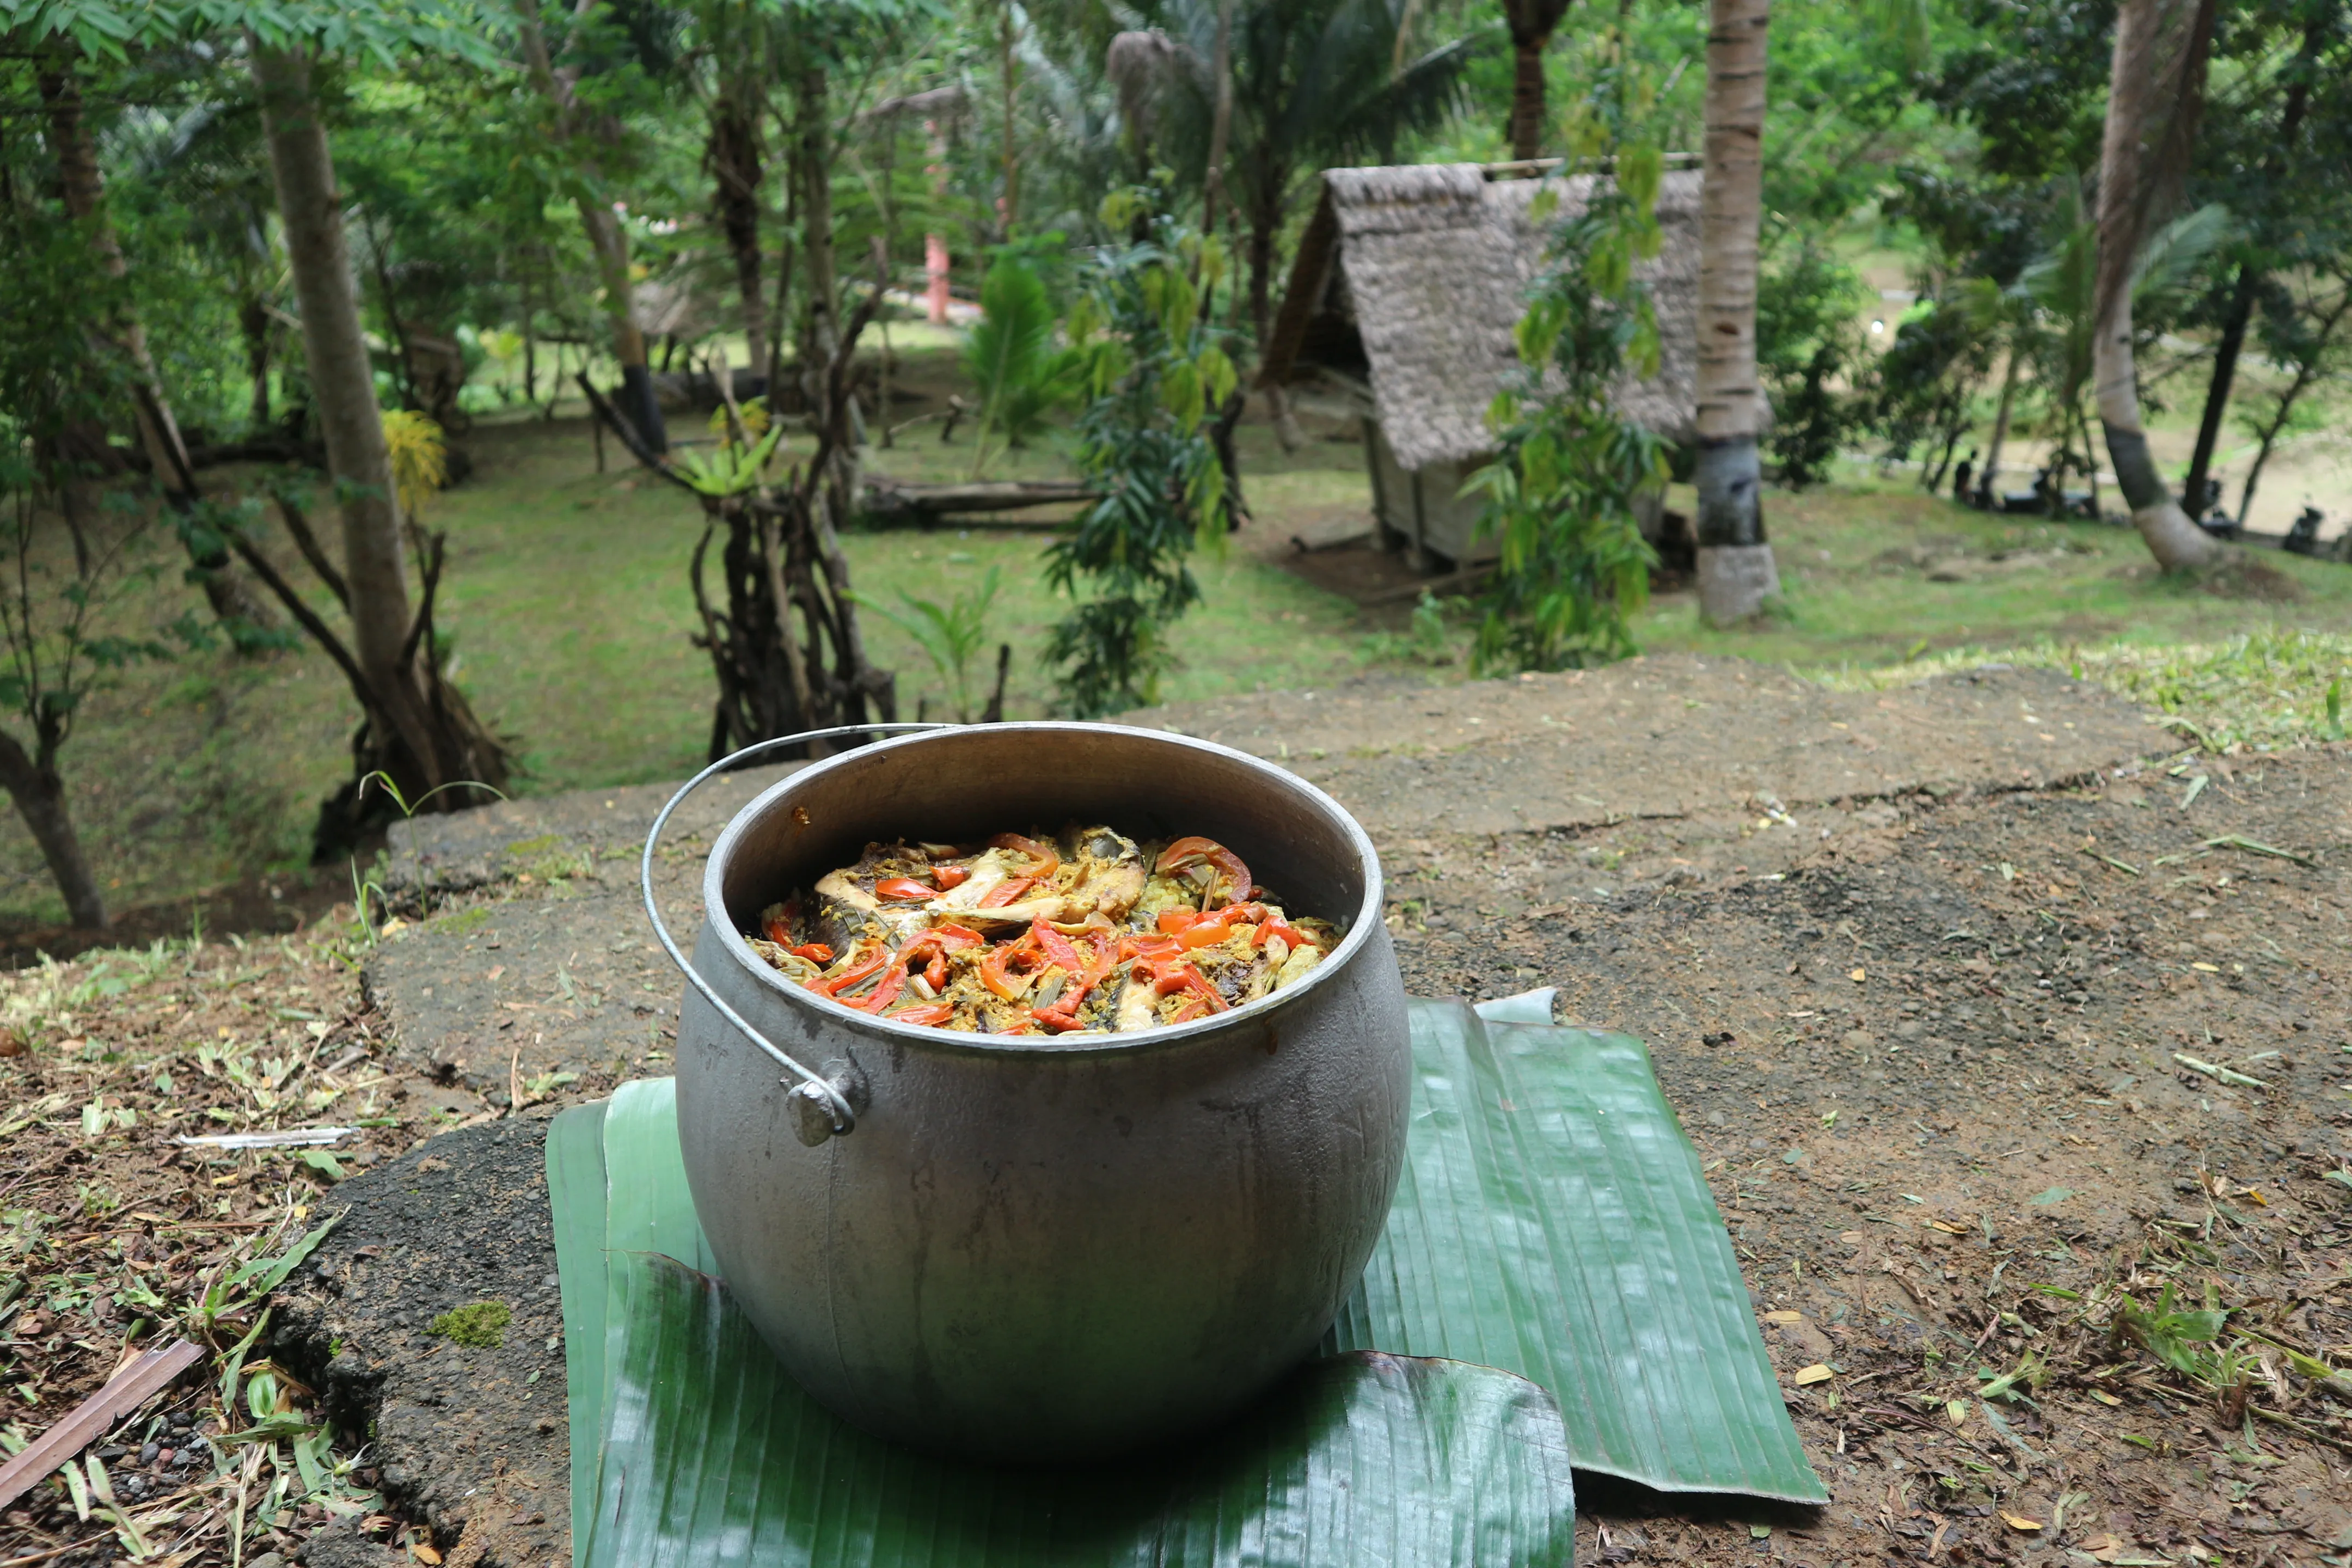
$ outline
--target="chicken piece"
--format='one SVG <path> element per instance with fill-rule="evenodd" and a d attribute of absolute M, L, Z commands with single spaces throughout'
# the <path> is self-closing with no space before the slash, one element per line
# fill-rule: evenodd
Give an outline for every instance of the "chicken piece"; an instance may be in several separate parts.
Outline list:
<path fill-rule="evenodd" d="M 907 902 L 885 902 L 854 879 L 851 869 L 835 869 L 818 881 L 814 889 L 819 900 L 816 940 L 823 941 L 839 952 L 847 951 L 860 935 L 880 935 L 898 946 L 911 939 L 929 923 L 924 906 Z"/>
<path fill-rule="evenodd" d="M 992 849 L 975 859 L 968 880 L 926 906 L 927 913 L 952 918 L 988 932 L 1043 919 L 1056 925 L 1076 925 L 1097 912 L 1115 922 L 1125 921 L 1143 893 L 1150 870 L 1138 846 L 1107 827 L 1097 826 L 1078 834 L 1076 853 L 1055 870 L 1049 886 L 1042 884 L 1016 901 L 991 909 L 980 907 L 981 898 L 1031 862 L 1015 852 Z"/>
<path fill-rule="evenodd" d="M 1139 982 L 1130 976 L 1125 981 L 1119 993 L 1115 1013 L 1114 1029 L 1118 1032 L 1138 1032 L 1157 1026 L 1159 1022 L 1156 994 L 1150 985 Z"/>
<path fill-rule="evenodd" d="M 1289 954 L 1275 975 L 1274 989 L 1278 992 L 1302 980 L 1318 965 L 1324 955 L 1324 949 L 1310 945 L 1303 945 Z"/>

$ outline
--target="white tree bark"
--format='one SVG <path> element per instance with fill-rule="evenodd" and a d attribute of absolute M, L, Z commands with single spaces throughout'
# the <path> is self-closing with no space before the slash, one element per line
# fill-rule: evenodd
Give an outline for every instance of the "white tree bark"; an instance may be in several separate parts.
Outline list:
<path fill-rule="evenodd" d="M 2203 44 L 2198 22 L 2210 28 L 2210 9 L 2200 10 L 2197 0 L 2125 0 L 2118 11 L 2102 150 L 2097 223 L 2099 250 L 2094 306 L 2094 391 L 2110 459 L 2137 528 L 2159 565 L 2168 572 L 2199 567 L 2221 559 L 2223 548 L 2192 521 L 2164 482 L 2150 455 L 2140 418 L 2133 344 L 2133 272 L 2157 186 L 2150 140 L 2182 129 L 2175 115 L 2193 111 L 2194 89 L 2202 72 Z"/>
<path fill-rule="evenodd" d="M 1769 0 L 1711 0 L 1707 52 L 1696 384 L 1697 576 L 1702 610 L 1707 621 L 1719 626 L 1747 620 L 1779 593 L 1779 581 L 1761 512 L 1758 441 L 1763 405 L 1756 364 L 1755 323 Z"/>

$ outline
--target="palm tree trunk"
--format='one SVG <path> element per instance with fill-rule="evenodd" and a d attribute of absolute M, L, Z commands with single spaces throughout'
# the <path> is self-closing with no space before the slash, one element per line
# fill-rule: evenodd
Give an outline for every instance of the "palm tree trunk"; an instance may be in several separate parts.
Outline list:
<path fill-rule="evenodd" d="M 343 562 L 357 665 L 427 789 L 445 783 L 408 645 L 412 616 L 391 468 L 342 222 L 341 203 L 305 55 L 248 42 L 299 310 L 305 355 L 314 405 L 339 495 Z"/>
<path fill-rule="evenodd" d="M 0 731 L 0 786 L 5 786 L 39 847 L 67 906 L 71 925 L 79 930 L 102 930 L 110 924 L 102 896 L 81 847 L 68 809 L 64 782 L 56 765 L 55 744 L 44 737 L 37 756 L 28 754 L 13 737 Z"/>
<path fill-rule="evenodd" d="M 1505 0 L 1506 19 L 1514 54 L 1514 75 L 1509 122 L 1509 136 L 1515 159 L 1525 161 L 1540 157 L 1547 111 L 1543 55 L 1566 7 L 1566 0 Z"/>
<path fill-rule="evenodd" d="M 1729 625 L 1755 616 L 1780 587 L 1761 511 L 1758 445 L 1762 403 L 1756 364 L 1755 312 L 1758 275 L 1761 163 L 1769 0 L 1711 0 L 1707 54 L 1696 385 L 1697 578 L 1703 614 L 1715 626 Z"/>
<path fill-rule="evenodd" d="M 2118 11 L 2102 150 L 2097 225 L 2098 255 L 2093 313 L 2093 374 L 2095 395 L 2110 459 L 2137 528 L 2160 566 L 2168 572 L 2201 566 L 2220 559 L 2222 548 L 2191 521 L 2163 481 L 2151 457 L 2140 419 L 2133 343 L 2132 274 L 2156 184 L 2143 144 L 2159 107 L 2159 72 L 2173 86 L 2176 111 L 2186 111 L 2178 85 L 2201 79 L 2203 39 L 2197 27 L 2168 26 L 2158 9 L 2164 0 L 2125 0 Z M 2211 0 L 2202 0 L 2198 10 L 2210 35 Z"/>
<path fill-rule="evenodd" d="M 90 226 L 91 247 L 104 273 L 116 279 L 128 276 L 127 262 L 104 207 L 104 184 L 94 142 L 88 128 L 70 56 L 36 73 L 58 169 L 61 197 L 68 215 Z M 139 319 L 127 309 L 108 329 L 109 345 L 129 363 L 133 383 L 132 419 L 156 485 L 184 522 L 197 500 L 190 460 Z M 278 618 L 236 568 L 225 548 L 184 526 L 180 531 L 196 576 L 217 621 L 265 629 L 277 626 Z"/>

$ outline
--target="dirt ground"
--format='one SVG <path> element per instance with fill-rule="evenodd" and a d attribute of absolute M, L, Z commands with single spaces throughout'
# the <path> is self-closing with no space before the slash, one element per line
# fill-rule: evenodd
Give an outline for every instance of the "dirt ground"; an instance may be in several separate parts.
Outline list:
<path fill-rule="evenodd" d="M 2101 762 L 2027 770 L 1997 757 L 1952 782 L 1908 768 L 1844 785 L 1845 721 L 1815 714 L 1832 748 L 1785 752 L 1807 789 L 1676 780 L 1681 806 L 1644 816 L 1606 809 L 1539 827 L 1461 832 L 1391 790 L 1375 825 L 1408 985 L 1480 997 L 1557 984 L 1561 1016 L 1639 1035 L 1708 1168 L 1801 1432 L 1834 1501 L 1820 1511 L 1655 1496 L 1592 1482 L 1580 1500 L 1581 1563 L 1862 1562 L 2352 1566 L 2352 1189 L 2351 753 Z M 348 1431 L 376 1428 L 331 1500 L 267 1513 L 278 1533 L 253 1542 L 334 1565 L 402 1561 L 414 1540 L 461 1564 L 543 1563 L 564 1519 L 559 1384 L 534 1147 L 545 1114 L 640 1072 L 659 1071 L 677 987 L 646 959 L 620 852 L 642 803 L 617 795 L 509 819 L 482 813 L 440 862 L 409 868 L 423 923 L 369 954 L 339 932 L 173 953 L 120 992 L 37 1010 L 0 995 L 28 1048 L 0 1066 L 0 1426 L 33 1436 L 108 1374 L 138 1318 L 171 1310 L 241 1255 L 266 1255 L 349 1199 L 356 1212 L 279 1293 L 278 1356 Z M 186 1565 L 221 1563 L 236 1475 L 140 1436 L 226 1424 L 215 1373 L 142 1413 L 100 1453 Z M 348 1185 L 284 1152 L 218 1156 L 164 1141 L 184 1127 L 377 1120 L 341 1150 Z M 0 1516 L 0 1563 L 79 1542 L 47 1562 L 100 1563 L 118 1543 L 47 1482 Z M 515 1315 L 498 1348 L 466 1349 L 433 1329 L 438 1314 L 467 1300 L 504 1300 Z M 459 1175 L 477 1170 L 497 1197 L 436 1226 Z M 267 1106 L 216 1058 L 286 1066 Z M 257 1315 L 247 1306 L 215 1326 L 224 1350 Z M 509 964 L 533 977 L 526 1002 L 497 990 Z M 90 1134 L 86 1105 L 140 1115 Z M 1646 710 L 1710 727 L 1677 699 Z M 2105 713 L 2088 707 L 2063 719 L 2104 735 Z M 462 984 L 445 1012 L 415 998 Z M 51 990 L 92 989 L 70 964 Z M 669 879 L 691 882 L 692 837 Z M 267 1503 L 268 1465 L 245 1489 Z"/>

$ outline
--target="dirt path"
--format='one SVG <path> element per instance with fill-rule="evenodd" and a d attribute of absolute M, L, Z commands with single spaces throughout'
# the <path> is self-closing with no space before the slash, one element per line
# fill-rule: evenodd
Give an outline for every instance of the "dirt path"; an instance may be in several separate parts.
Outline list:
<path fill-rule="evenodd" d="M 1388 916 L 1415 992 L 1486 996 L 1554 984 L 1564 1016 L 1642 1036 L 1716 1185 L 1801 1433 L 1835 1502 L 1812 1514 L 1588 1488 L 1579 1552 L 1588 1563 L 1947 1562 L 2352 1566 L 2352 1390 L 2295 1371 L 2352 1363 L 2352 755 L 2134 762 L 2168 740 L 2112 700 L 2052 677 L 1996 670 L 1910 693 L 1833 698 L 1761 669 L 1654 660 L 1587 677 L 1466 688 L 1451 700 L 1391 689 L 1255 700 L 1153 716 L 1254 747 L 1286 745 L 1370 821 L 1391 882 Z M 378 950 L 362 1014 L 403 1123 L 370 1135 L 389 1151 L 457 1121 L 480 1123 L 379 1163 L 337 1190 L 356 1212 L 281 1296 L 281 1352 L 347 1420 L 373 1419 L 385 1490 L 468 1563 L 539 1562 L 562 1538 L 564 1428 L 553 1398 L 545 1192 L 532 1174 L 541 1117 L 629 1076 L 662 1071 L 677 984 L 657 966 L 634 906 L 634 847 L 656 791 L 524 803 L 403 835 L 393 881 L 425 917 Z M 429 1333 L 434 1315 L 476 1299 L 507 1301 L 517 1320 L 500 1347 L 466 1351 Z M 661 874 L 673 919 L 688 918 L 699 857 L 729 799 L 688 820 Z M 387 1562 L 381 1531 L 320 1540 L 313 1563 Z M 75 1142 L 36 1131 L 0 1156 L 0 1182 Z M 69 1075 L 25 1058 L 0 1061 L 2 1097 Z M 2218 1343 L 2181 1338 L 2214 1325 L 2148 1315 L 2169 1287 L 2178 1310 L 2226 1310 Z M 1496 802 L 1541 795 L 1550 816 L 1517 827 Z M 58 1518 L 27 1516 L 0 1537 L 48 1542 Z M 0 1385 L 0 1422 L 51 1418 L 11 1405 Z"/>

